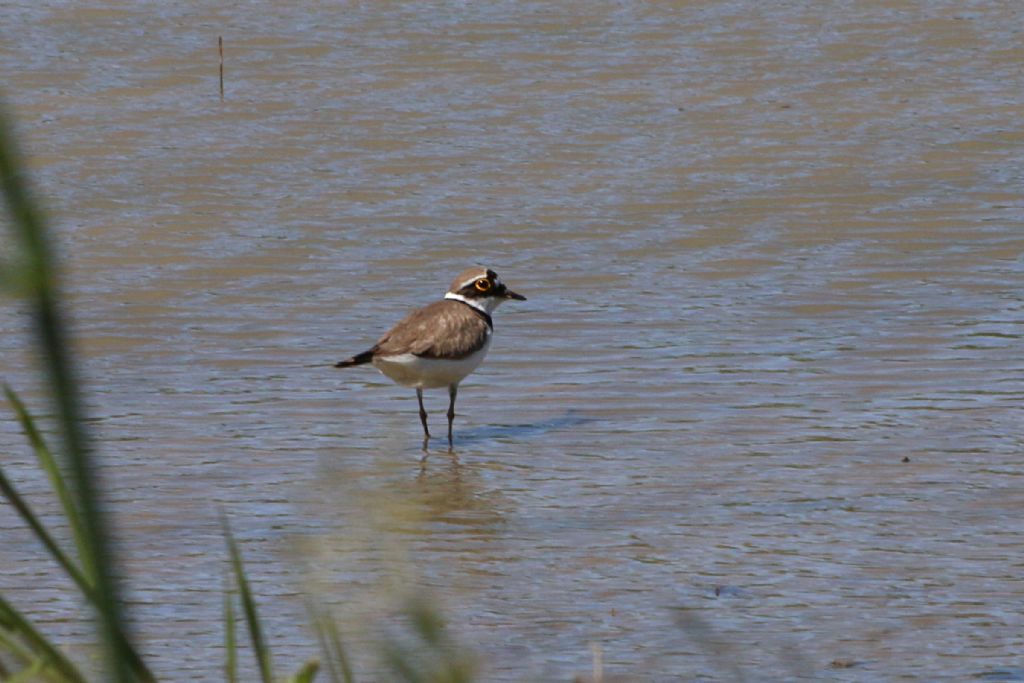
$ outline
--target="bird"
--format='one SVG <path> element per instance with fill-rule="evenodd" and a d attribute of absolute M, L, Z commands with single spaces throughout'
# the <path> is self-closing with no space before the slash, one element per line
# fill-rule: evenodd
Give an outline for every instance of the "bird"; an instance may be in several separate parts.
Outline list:
<path fill-rule="evenodd" d="M 442 299 L 409 313 L 387 332 L 368 350 L 336 363 L 334 367 L 341 368 L 370 364 L 400 386 L 415 388 L 419 406 L 419 416 L 424 432 L 423 449 L 426 450 L 430 437 L 422 390 L 447 387 L 449 393 L 448 424 L 448 448 L 453 449 L 453 424 L 459 383 L 479 366 L 489 350 L 493 333 L 492 313 L 501 304 L 509 300 L 525 301 L 526 297 L 508 289 L 495 272 L 487 267 L 477 266 L 462 271 L 453 281 Z"/>

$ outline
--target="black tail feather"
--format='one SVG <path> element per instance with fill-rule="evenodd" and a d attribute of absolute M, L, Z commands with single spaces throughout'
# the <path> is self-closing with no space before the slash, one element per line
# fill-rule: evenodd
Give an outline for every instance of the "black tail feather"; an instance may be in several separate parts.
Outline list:
<path fill-rule="evenodd" d="M 345 360 L 338 362 L 333 366 L 337 368 L 341 368 L 365 364 L 371 362 L 373 357 L 373 349 L 370 349 Z"/>

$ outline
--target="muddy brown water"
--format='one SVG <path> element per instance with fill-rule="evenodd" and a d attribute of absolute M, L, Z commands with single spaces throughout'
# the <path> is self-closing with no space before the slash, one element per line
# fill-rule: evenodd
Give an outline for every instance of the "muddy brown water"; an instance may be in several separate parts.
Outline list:
<path fill-rule="evenodd" d="M 1021 568 L 1024 228 L 1024 10 L 1013 3 L 936 2 L 492 3 L 12 3 L 0 9 L 0 72 L 41 193 L 50 205 L 65 264 L 90 401 L 142 645 L 165 680 L 220 680 L 224 548 L 217 509 L 229 513 L 247 558 L 282 670 L 315 653 L 302 595 L 312 593 L 343 622 L 362 673 L 374 679 L 373 641 L 404 590 L 429 593 L 445 610 L 453 636 L 480 655 L 483 681 L 567 680 L 591 670 L 597 649 L 605 672 L 645 680 L 1024 680 L 1024 583 Z M 500 308 L 490 358 L 461 388 L 455 459 L 437 447 L 422 464 L 414 396 L 370 370 L 319 367 L 362 349 L 407 310 L 439 297 L 454 274 L 470 263 L 488 263 L 530 301 Z M 81 655 L 89 639 L 80 605 L 7 506 L 1 508 L 3 592 Z M 0 324 L 3 379 L 38 401 L 24 314 L 8 300 Z M 45 508 L 44 486 L 9 412 L 0 424 L 5 468 Z M 218 99 L 216 36 L 225 36 L 225 100 Z M 427 394 L 435 431 L 442 432 L 445 393 Z"/>

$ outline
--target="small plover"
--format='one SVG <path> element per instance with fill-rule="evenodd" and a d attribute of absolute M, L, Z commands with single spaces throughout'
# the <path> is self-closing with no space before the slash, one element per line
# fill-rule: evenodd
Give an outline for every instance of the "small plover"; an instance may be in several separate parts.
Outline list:
<path fill-rule="evenodd" d="M 424 432 L 424 449 L 430 437 L 423 400 L 423 389 L 448 387 L 450 399 L 447 415 L 449 448 L 453 446 L 452 426 L 455 413 L 454 409 L 459 383 L 479 366 L 488 352 L 493 332 L 492 312 L 506 300 L 527 300 L 523 296 L 508 289 L 493 270 L 475 266 L 463 272 L 453 282 L 443 299 L 410 313 L 381 337 L 373 347 L 334 365 L 340 368 L 370 363 L 386 376 L 401 386 L 415 387 L 419 405 L 419 414 Z"/>

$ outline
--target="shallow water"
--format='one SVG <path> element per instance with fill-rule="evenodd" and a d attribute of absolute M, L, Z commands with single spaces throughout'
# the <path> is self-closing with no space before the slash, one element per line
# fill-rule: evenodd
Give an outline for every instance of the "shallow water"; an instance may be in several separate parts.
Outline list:
<path fill-rule="evenodd" d="M 370 3 L 231 6 L 67 3 L 9 5 L 0 26 L 0 71 L 61 241 L 96 431 L 129 568 L 130 596 L 144 647 L 165 679 L 221 680 L 220 595 L 226 566 L 217 510 L 226 509 L 243 545 L 282 669 L 314 653 L 301 594 L 315 589 L 346 625 L 364 671 L 373 671 L 365 614 L 385 623 L 400 587 L 422 586 L 444 606 L 454 635 L 481 655 L 484 681 L 565 680 L 590 671 L 596 643 L 606 672 L 642 680 L 1021 680 L 1024 582 L 1020 576 L 1024 300 L 1021 12 L 1013 4 L 921 2 L 652 5 L 637 3 Z M 486 262 L 530 301 L 500 308 L 490 358 L 460 389 L 455 459 L 439 447 L 422 463 L 415 398 L 369 369 L 335 370 L 326 365 L 363 349 L 409 308 L 432 301 L 465 265 Z M 0 587 L 54 632 L 84 648 L 80 608 L 7 507 Z M 24 315 L 7 303 L 0 327 L 3 378 L 38 405 Z M 0 423 L 6 466 L 29 494 L 44 488 L 12 419 Z M 216 36 L 225 36 L 225 100 L 218 99 Z M 444 391 L 427 395 L 436 433 L 443 432 Z"/>

